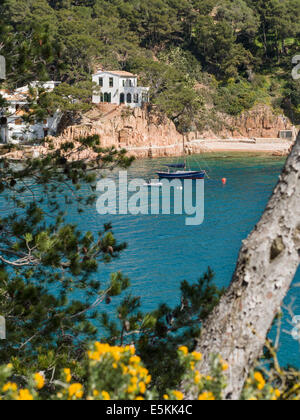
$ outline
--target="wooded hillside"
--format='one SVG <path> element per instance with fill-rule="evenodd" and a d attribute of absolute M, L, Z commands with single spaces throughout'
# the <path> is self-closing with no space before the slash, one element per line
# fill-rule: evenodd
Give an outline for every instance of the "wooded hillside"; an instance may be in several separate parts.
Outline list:
<path fill-rule="evenodd" d="M 285 113 L 296 123 L 299 119 L 300 84 L 291 78 L 292 58 L 299 49 L 300 17 L 300 0 L 217 0 L 144 0 L 3 0 L 0 10 L 2 23 L 0 29 L 0 53 L 6 57 L 8 64 L 8 85 L 19 86 L 31 80 L 58 80 L 72 85 L 90 80 L 90 76 L 100 65 L 108 69 L 125 69 L 139 74 L 143 83 L 151 86 L 152 102 L 158 105 L 176 124 L 181 131 L 186 131 L 214 120 L 213 109 L 236 115 L 258 103 L 266 103 Z"/>

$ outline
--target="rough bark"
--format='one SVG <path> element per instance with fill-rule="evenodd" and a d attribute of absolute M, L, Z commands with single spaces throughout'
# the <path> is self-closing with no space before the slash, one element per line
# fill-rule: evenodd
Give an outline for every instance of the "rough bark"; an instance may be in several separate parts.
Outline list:
<path fill-rule="evenodd" d="M 246 379 L 254 363 L 261 354 L 265 343 L 266 337 L 290 287 L 300 262 L 300 133 L 279 179 L 279 181 L 261 219 L 250 235 L 243 243 L 230 287 L 203 327 L 197 350 L 203 354 L 203 360 L 198 367 L 201 373 L 208 373 L 211 354 L 220 354 L 229 364 L 230 368 L 228 372 L 228 386 L 225 392 L 225 399 L 239 399 Z M 187 398 L 192 399 L 197 397 L 192 390 Z"/>

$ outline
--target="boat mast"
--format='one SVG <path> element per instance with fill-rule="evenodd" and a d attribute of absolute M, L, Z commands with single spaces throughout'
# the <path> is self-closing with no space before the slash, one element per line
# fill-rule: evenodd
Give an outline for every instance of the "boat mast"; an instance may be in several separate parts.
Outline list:
<path fill-rule="evenodd" d="M 183 133 L 183 154 L 184 158 L 185 170 L 187 165 L 187 163 L 185 149 L 185 136 Z"/>

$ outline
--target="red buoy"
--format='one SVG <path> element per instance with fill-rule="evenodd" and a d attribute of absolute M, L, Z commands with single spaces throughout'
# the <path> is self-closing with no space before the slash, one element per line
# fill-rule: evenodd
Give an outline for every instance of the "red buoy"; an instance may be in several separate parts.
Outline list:
<path fill-rule="evenodd" d="M 226 177 L 225 179 L 224 177 L 222 180 L 223 185 L 226 185 L 227 181 Z"/>

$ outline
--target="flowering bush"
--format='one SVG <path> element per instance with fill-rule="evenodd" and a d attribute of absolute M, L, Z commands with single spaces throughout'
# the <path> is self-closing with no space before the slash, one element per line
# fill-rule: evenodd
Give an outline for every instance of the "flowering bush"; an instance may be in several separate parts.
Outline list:
<path fill-rule="evenodd" d="M 19 382 L 13 380 L 14 369 L 12 364 L 0 368 L 0 400 L 40 400 L 44 398 L 45 389 L 49 389 L 46 399 L 55 400 L 150 400 L 160 399 L 151 382 L 152 379 L 133 346 L 118 347 L 95 342 L 88 352 L 88 360 L 86 368 L 87 381 L 83 384 L 77 382 L 73 377 L 71 369 L 65 368 L 61 373 L 61 380 L 47 383 L 43 373 L 36 373 L 26 379 L 26 386 L 21 386 Z M 186 398 L 190 391 L 196 392 L 199 400 L 206 400 L 210 401 L 223 399 L 223 392 L 226 387 L 225 373 L 229 368 L 227 363 L 217 356 L 212 357 L 211 370 L 211 375 L 202 375 L 197 368 L 197 364 L 202 358 L 202 354 L 195 352 L 190 353 L 187 347 L 180 347 L 178 351 L 180 362 L 184 367 L 186 372 L 183 381 L 185 388 L 185 393 L 178 390 L 170 390 L 162 397 L 166 400 L 182 400 Z M 287 399 L 300 399 L 300 385 L 294 386 L 288 393 L 272 386 L 272 380 L 267 383 L 265 377 L 261 372 L 257 371 L 252 373 L 247 381 L 242 398 L 246 400 L 273 400 L 282 399 L 284 393 Z"/>

